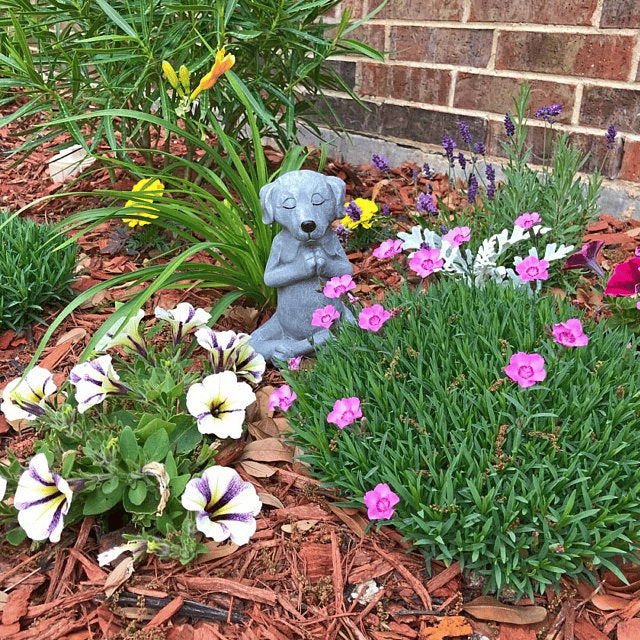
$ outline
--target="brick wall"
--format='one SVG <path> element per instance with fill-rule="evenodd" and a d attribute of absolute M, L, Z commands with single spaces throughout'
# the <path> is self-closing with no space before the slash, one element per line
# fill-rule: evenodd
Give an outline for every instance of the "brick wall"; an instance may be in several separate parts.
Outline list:
<path fill-rule="evenodd" d="M 458 138 L 458 122 L 461 118 L 469 124 L 476 141 L 484 141 L 490 155 L 502 155 L 499 140 L 504 139 L 503 120 L 505 112 L 513 110 L 512 98 L 525 78 L 532 87 L 531 114 L 542 106 L 560 102 L 564 109 L 554 128 L 570 132 L 573 143 L 592 154 L 590 166 L 602 166 L 606 150 L 604 132 L 611 123 L 620 131 L 614 154 L 607 158 L 604 171 L 609 177 L 640 183 L 640 0 L 392 0 L 387 5 L 353 35 L 388 54 L 386 63 L 375 63 L 363 58 L 343 58 L 336 61 L 339 70 L 371 109 L 366 112 L 337 92 L 331 99 L 350 131 L 404 142 L 438 146 L 445 132 Z M 349 6 L 357 19 L 375 8 L 380 0 L 345 0 L 336 8 L 336 15 Z M 543 122 L 530 118 L 533 153 L 541 158 Z"/>

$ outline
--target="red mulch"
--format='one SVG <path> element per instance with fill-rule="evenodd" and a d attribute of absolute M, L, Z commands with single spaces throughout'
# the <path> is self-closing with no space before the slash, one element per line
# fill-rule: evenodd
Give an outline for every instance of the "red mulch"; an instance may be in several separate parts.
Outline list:
<path fill-rule="evenodd" d="M 218 463 L 232 466 L 261 493 L 265 505 L 258 519 L 258 531 L 249 544 L 239 548 L 211 543 L 209 553 L 190 566 L 149 557 L 128 578 L 127 561 L 110 570 L 97 567 L 96 554 L 117 542 L 117 534 L 104 535 L 89 517 L 77 527 L 65 529 L 61 543 L 39 548 L 0 546 L 0 639 L 81 640 L 92 638 L 269 640 L 308 639 L 388 640 L 461 638 L 515 640 L 605 640 L 636 640 L 640 638 L 640 568 L 633 566 L 623 567 L 630 584 L 623 585 L 609 573 L 600 575 L 600 589 L 565 579 L 561 589 L 515 606 L 481 598 L 480 587 L 455 564 L 448 567 L 408 552 L 398 533 L 390 527 L 364 532 L 368 521 L 361 511 L 339 507 L 340 500 L 309 477 L 287 447 L 246 447 L 250 442 L 267 438 L 278 443 L 287 421 L 267 414 L 264 401 L 271 385 L 279 383 L 278 372 L 269 371 L 246 437 L 219 452 Z M 40 149 L 14 169 L 5 153 L 21 142 L 18 126 L 0 129 L 0 147 L 6 156 L 0 161 L 0 205 L 14 210 L 60 189 L 50 179 L 45 165 L 52 152 Z M 127 291 L 109 290 L 66 319 L 44 352 L 40 364 L 55 372 L 59 382 L 73 365 L 96 328 L 109 316 L 113 301 Z M 397 220 L 415 200 L 410 164 L 394 170 L 387 179 L 369 166 L 357 167 L 334 161 L 327 169 L 346 180 L 351 197 L 371 197 L 375 189 L 378 203 L 387 202 Z M 74 288 L 82 292 L 94 284 L 137 267 L 134 257 L 103 254 L 105 236 L 111 227 L 106 223 L 82 238 L 83 270 Z M 640 226 L 637 220 L 619 220 L 605 214 L 586 230 L 585 240 L 602 239 L 605 270 L 633 255 Z M 0 388 L 23 371 L 47 326 L 40 324 L 17 336 L 11 330 L 0 334 Z M 385 287 L 397 284 L 400 278 L 391 267 L 371 258 L 370 250 L 350 255 L 362 293 L 382 296 Z M 77 210 L 98 206 L 100 200 L 90 195 L 56 199 L 36 206 L 28 213 L 37 220 L 55 221 Z M 211 291 L 159 291 L 147 305 L 170 308 L 184 299 L 196 306 L 211 306 Z M 27 459 L 32 451 L 32 436 L 14 432 L 0 414 L 0 445 Z M 258 320 L 256 311 L 237 304 L 220 320 L 219 328 L 250 331 Z M 77 191 L 111 187 L 106 170 L 96 170 L 76 185 Z M 444 175 L 431 182 L 434 190 L 455 206 L 456 194 L 447 193 Z M 601 300 L 583 291 L 582 304 L 597 306 Z M 135 181 L 119 175 L 116 188 L 129 189 Z M 539 611 L 528 604 L 545 608 L 544 621 L 531 623 Z M 363 594 L 368 580 L 374 589 Z"/>

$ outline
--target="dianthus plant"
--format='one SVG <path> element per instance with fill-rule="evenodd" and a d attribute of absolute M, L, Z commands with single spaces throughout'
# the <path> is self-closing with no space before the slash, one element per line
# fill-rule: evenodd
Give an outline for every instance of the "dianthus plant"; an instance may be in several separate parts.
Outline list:
<path fill-rule="evenodd" d="M 242 437 L 247 408 L 256 400 L 252 386 L 261 380 L 266 361 L 248 345 L 249 335 L 230 331 L 216 332 L 209 327 L 210 313 L 182 302 L 174 310 L 155 309 L 156 323 L 140 328 L 143 312 L 117 323 L 97 344 L 97 351 L 87 360 L 76 365 L 58 390 L 49 371 L 37 366 L 5 387 L 0 408 L 9 421 L 29 421 L 36 429 L 35 454 L 29 461 L 13 457 L 0 476 L 0 487 L 14 493 L 13 506 L 0 503 L 0 516 L 8 529 L 7 539 L 15 543 L 23 539 L 59 541 L 66 527 L 86 516 L 104 514 L 103 529 L 134 525 L 128 543 L 101 558 L 106 562 L 128 549 L 136 557 L 146 551 L 188 562 L 204 549 L 201 536 L 243 544 L 254 534 L 260 503 L 254 488 L 233 470 L 215 464 L 215 455 L 223 439 Z"/>
<path fill-rule="evenodd" d="M 400 231 L 397 236 L 403 240 L 402 250 L 412 250 L 417 251 L 426 246 L 439 250 L 443 264 L 440 270 L 461 277 L 465 282 L 479 286 L 489 279 L 502 283 L 510 282 L 519 287 L 529 286 L 517 271 L 517 266 L 528 257 L 514 256 L 513 267 L 501 264 L 507 250 L 515 244 L 528 241 L 532 244 L 527 255 L 548 263 L 565 258 L 572 253 L 574 247 L 562 244 L 550 243 L 543 247 L 539 247 L 541 237 L 548 233 L 551 229 L 538 224 L 526 227 L 515 224 L 512 230 L 506 229 L 483 240 L 475 253 L 464 245 L 450 242 L 446 236 L 440 236 L 436 232 L 420 226 L 414 226 L 409 233 Z M 540 289 L 542 282 L 538 278 L 533 286 L 536 290 Z"/>

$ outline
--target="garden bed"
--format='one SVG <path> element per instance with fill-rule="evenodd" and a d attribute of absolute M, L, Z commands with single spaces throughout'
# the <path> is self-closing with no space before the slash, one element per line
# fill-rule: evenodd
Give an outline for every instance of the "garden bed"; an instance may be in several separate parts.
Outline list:
<path fill-rule="evenodd" d="M 422 555 L 408 552 L 399 535 L 391 526 L 365 532 L 368 521 L 360 511 L 340 507 L 338 499 L 309 477 L 280 439 L 287 422 L 273 417 L 265 408 L 269 389 L 282 381 L 277 371 L 269 368 L 248 435 L 219 454 L 218 463 L 233 466 L 263 494 L 271 497 L 258 518 L 258 531 L 249 544 L 235 550 L 228 545 L 211 544 L 210 554 L 187 566 L 150 557 L 127 580 L 125 564 L 110 572 L 97 566 L 96 554 L 118 542 L 113 536 L 103 535 L 90 517 L 78 527 L 66 529 L 58 546 L 43 545 L 37 550 L 3 544 L 0 571 L 4 600 L 0 638 L 181 638 L 276 638 L 347 638 L 380 640 L 406 638 L 485 637 L 507 640 L 561 639 L 600 640 L 615 635 L 620 640 L 640 637 L 638 583 L 640 572 L 636 567 L 624 567 L 630 586 L 623 585 L 611 574 L 601 574 L 601 589 L 564 579 L 562 589 L 517 604 L 480 600 L 481 584 L 462 572 L 457 562 L 448 567 L 435 562 L 426 568 Z M 94 332 L 107 318 L 123 290 L 109 290 L 72 314 L 59 328 L 39 362 L 63 380 Z M 412 166 L 398 168 L 385 177 L 370 166 L 354 167 L 344 162 L 330 162 L 327 171 L 346 180 L 349 196 L 369 198 L 378 189 L 377 202 L 388 204 L 392 215 L 401 220 L 405 207 L 413 202 L 409 184 Z M 39 150 L 14 169 L 6 157 L 0 165 L 0 204 L 13 210 L 60 188 L 52 183 L 46 171 L 47 150 Z M 81 240 L 83 271 L 74 287 L 80 292 L 116 274 L 134 270 L 147 256 L 105 251 L 113 223 L 96 228 Z M 640 221 L 615 219 L 605 214 L 585 231 L 585 240 L 602 239 L 605 270 L 633 255 Z M 47 327 L 39 324 L 18 335 L 11 330 L 0 334 L 0 388 L 23 371 Z M 371 247 L 350 253 L 360 293 L 382 297 L 385 288 L 398 285 L 400 278 L 391 266 L 371 258 Z M 55 222 L 82 208 L 99 205 L 91 195 L 50 200 L 32 209 L 33 218 Z M 159 306 L 170 309 L 183 300 L 204 308 L 212 304 L 211 295 L 195 288 L 187 291 L 160 291 L 148 302 L 147 311 Z M 259 320 L 259 311 L 238 302 L 220 320 L 216 328 L 250 332 Z M 33 436 L 28 430 L 18 433 L 0 416 L 1 444 L 22 457 L 30 457 Z M 80 192 L 111 187 L 106 169 L 75 185 Z M 576 302 L 595 311 L 601 303 L 601 294 L 587 287 L 580 289 Z M 5 155 L 21 140 L 14 131 L 0 130 L 0 142 Z M 445 192 L 445 175 L 431 181 L 435 192 L 452 203 L 456 195 Z M 370 580 L 376 581 L 366 602 L 351 594 Z M 530 623 L 535 612 L 531 604 L 546 609 L 543 622 Z M 118 189 L 130 189 L 134 181 L 119 176 Z"/>

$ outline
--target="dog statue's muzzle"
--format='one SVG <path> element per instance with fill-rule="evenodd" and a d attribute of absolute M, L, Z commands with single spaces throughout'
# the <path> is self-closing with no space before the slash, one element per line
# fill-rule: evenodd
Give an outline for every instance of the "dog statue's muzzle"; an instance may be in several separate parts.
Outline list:
<path fill-rule="evenodd" d="M 310 220 L 306 220 L 301 223 L 300 227 L 302 231 L 306 233 L 310 233 L 314 231 L 315 230 L 317 225 L 314 221 Z"/>

